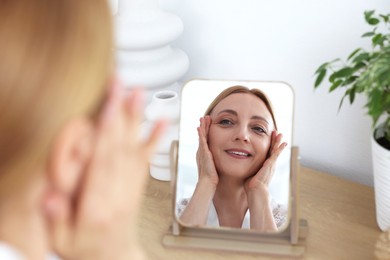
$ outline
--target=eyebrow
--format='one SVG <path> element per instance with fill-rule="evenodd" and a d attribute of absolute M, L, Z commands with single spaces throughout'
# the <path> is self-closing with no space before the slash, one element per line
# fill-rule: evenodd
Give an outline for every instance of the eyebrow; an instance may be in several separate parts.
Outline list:
<path fill-rule="evenodd" d="M 235 111 L 231 109 L 226 109 L 221 111 L 216 115 L 219 115 L 223 113 L 227 113 L 231 114 L 235 116 L 238 116 L 238 113 Z M 251 119 L 264 121 L 266 123 L 269 125 L 269 123 L 264 117 L 256 115 L 255 115 L 251 117 Z"/>

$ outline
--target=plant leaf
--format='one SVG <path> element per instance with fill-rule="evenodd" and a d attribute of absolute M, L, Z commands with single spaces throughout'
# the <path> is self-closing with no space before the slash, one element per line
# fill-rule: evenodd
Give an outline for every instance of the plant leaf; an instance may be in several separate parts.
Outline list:
<path fill-rule="evenodd" d="M 368 114 L 372 117 L 373 121 L 373 125 L 376 125 L 377 121 L 384 111 L 383 110 L 381 99 L 382 99 L 382 92 L 378 89 L 373 89 L 373 91 L 369 93 L 368 98 L 368 100 L 366 106 L 368 109 Z"/>
<path fill-rule="evenodd" d="M 331 86 L 329 89 L 329 92 L 331 92 L 335 90 L 336 88 L 340 86 L 343 81 L 341 80 L 336 80 Z"/>
<path fill-rule="evenodd" d="M 361 63 L 363 61 L 368 61 L 370 57 L 370 55 L 366 52 L 362 52 L 364 53 L 361 53 L 354 58 L 352 62 L 355 63 Z"/>
<path fill-rule="evenodd" d="M 341 86 L 347 86 L 355 82 L 358 77 L 359 76 L 352 76 L 348 78 L 342 82 Z"/>
<path fill-rule="evenodd" d="M 361 48 L 358 48 L 352 52 L 348 57 L 347 60 L 349 60 L 353 57 L 360 51 L 361 51 Z"/>
<path fill-rule="evenodd" d="M 375 35 L 375 31 L 370 31 L 372 32 L 367 32 L 362 35 L 361 37 L 370 37 L 374 35 Z"/>
<path fill-rule="evenodd" d="M 389 21 L 390 17 L 390 15 L 386 15 L 380 14 L 380 16 L 384 21 L 386 23 Z"/>
<path fill-rule="evenodd" d="M 315 74 L 320 73 L 321 73 L 322 70 L 326 70 L 327 66 L 328 66 L 329 62 L 326 62 L 324 63 L 320 66 L 318 67 L 315 73 Z"/>
<path fill-rule="evenodd" d="M 375 12 L 375 10 L 369 10 L 371 11 L 365 11 L 364 13 L 365 19 L 368 23 L 368 21 L 372 16 Z"/>
<path fill-rule="evenodd" d="M 345 97 L 347 96 L 347 93 L 345 93 L 340 102 L 338 109 L 339 112 L 341 108 Z"/>
<path fill-rule="evenodd" d="M 360 70 L 361 68 L 366 67 L 366 64 L 362 62 L 360 62 L 356 64 L 353 68 L 355 72 Z"/>
<path fill-rule="evenodd" d="M 376 25 L 381 21 L 379 19 L 375 18 L 371 18 L 367 20 L 368 24 L 372 25 Z"/>
<path fill-rule="evenodd" d="M 386 92 L 384 99 L 383 97 L 384 103 L 384 107 L 386 112 L 390 115 L 390 93 L 388 92 Z M 390 117 L 387 119 L 390 120 Z"/>
<path fill-rule="evenodd" d="M 349 91 L 349 96 L 350 104 L 353 104 L 355 97 L 355 89 L 353 88 L 352 87 L 350 93 Z"/>
<path fill-rule="evenodd" d="M 372 39 L 372 42 L 374 46 L 378 45 L 382 46 L 385 39 L 383 35 L 380 33 L 376 34 Z"/>
<path fill-rule="evenodd" d="M 313 87 L 317 88 L 321 83 L 326 75 L 326 71 L 327 73 L 326 69 L 323 69 L 318 75 L 315 82 L 315 86 Z"/>
<path fill-rule="evenodd" d="M 330 82 L 334 82 L 335 79 L 344 77 L 348 77 L 352 76 L 353 72 L 354 72 L 353 68 L 349 67 L 345 67 L 341 69 L 337 71 L 336 71 L 330 76 L 329 80 Z"/>

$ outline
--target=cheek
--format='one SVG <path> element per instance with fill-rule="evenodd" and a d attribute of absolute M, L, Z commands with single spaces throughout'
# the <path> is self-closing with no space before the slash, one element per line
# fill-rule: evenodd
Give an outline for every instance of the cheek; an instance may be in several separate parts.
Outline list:
<path fill-rule="evenodd" d="M 255 147 L 257 156 L 258 156 L 260 160 L 261 157 L 261 161 L 264 161 L 267 157 L 270 146 L 270 138 L 262 138 L 257 140 L 256 141 L 254 147 Z"/>
<path fill-rule="evenodd" d="M 216 127 L 212 125 L 209 130 L 208 137 L 208 142 L 209 148 L 210 150 L 214 150 L 221 145 L 222 142 L 223 144 L 222 135 L 223 133 Z"/>

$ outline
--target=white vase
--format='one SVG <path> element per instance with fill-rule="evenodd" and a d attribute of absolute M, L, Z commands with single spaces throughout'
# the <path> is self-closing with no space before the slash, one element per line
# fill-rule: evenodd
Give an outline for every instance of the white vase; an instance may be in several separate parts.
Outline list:
<path fill-rule="evenodd" d="M 383 231 L 390 229 L 390 150 L 388 150 L 379 145 L 373 135 L 371 140 L 372 148 L 373 169 L 374 179 L 375 200 L 376 208 L 376 216 L 378 227 Z"/>
<path fill-rule="evenodd" d="M 164 181 L 168 181 L 171 179 L 170 164 L 170 148 L 173 140 L 178 140 L 180 109 L 180 102 L 178 94 L 174 91 L 168 90 L 164 90 L 155 93 L 150 104 L 145 108 L 145 115 L 146 121 L 143 125 L 144 134 L 148 134 L 157 120 L 161 118 L 168 120 L 168 126 L 165 132 L 155 150 L 150 162 L 150 173 L 153 178 Z"/>
<path fill-rule="evenodd" d="M 182 20 L 176 15 L 164 11 L 159 8 L 158 0 L 119 0 L 119 9 L 115 19 L 117 71 L 119 76 L 126 88 L 131 88 L 135 86 L 142 86 L 147 90 L 148 100 L 156 91 L 175 88 L 178 80 L 186 73 L 189 67 L 189 59 L 185 52 L 170 45 L 183 31 L 184 26 Z"/>
<path fill-rule="evenodd" d="M 120 0 L 112 2 L 113 9 L 117 8 L 115 19 L 116 50 L 117 72 L 126 89 L 130 89 L 136 86 L 145 88 L 147 106 L 145 114 L 146 120 L 143 124 L 143 133 L 146 137 L 157 118 L 164 117 L 169 119 L 170 123 L 164 136 L 150 162 L 150 172 L 153 177 L 160 180 L 170 180 L 169 150 L 172 140 L 178 140 L 179 102 L 178 94 L 182 88 L 178 81 L 187 71 L 189 67 L 189 59 L 185 52 L 171 45 L 183 31 L 183 22 L 177 15 L 166 12 L 160 9 L 158 0 Z M 164 90 L 172 90 L 175 92 L 164 92 Z"/>

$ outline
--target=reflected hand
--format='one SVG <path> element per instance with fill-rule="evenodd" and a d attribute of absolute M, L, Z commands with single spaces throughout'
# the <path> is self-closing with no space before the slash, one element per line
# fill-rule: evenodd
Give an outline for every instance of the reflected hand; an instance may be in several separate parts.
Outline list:
<path fill-rule="evenodd" d="M 263 164 L 258 172 L 252 177 L 245 182 L 245 189 L 247 196 L 248 205 L 251 216 L 250 223 L 251 229 L 256 229 L 262 232 L 271 232 L 278 231 L 269 200 L 269 192 L 268 190 L 269 184 L 273 176 L 277 159 L 288 143 L 281 143 L 282 138 L 282 134 L 278 134 L 277 131 L 273 131 L 271 137 L 271 143 L 268 157 Z"/>
<path fill-rule="evenodd" d="M 199 177 L 199 181 L 203 180 L 210 183 L 216 187 L 219 181 L 218 173 L 217 173 L 214 162 L 213 157 L 208 145 L 207 138 L 211 123 L 211 116 L 206 116 L 201 118 L 200 119 L 200 125 L 197 129 L 199 138 L 199 145 L 196 157 L 197 161 L 198 171 Z"/>
<path fill-rule="evenodd" d="M 248 196 L 248 200 L 253 197 L 256 200 L 263 198 L 267 198 L 267 200 L 269 196 L 268 191 L 269 184 L 274 174 L 276 163 L 279 156 L 287 145 L 287 143 L 281 141 L 283 136 L 279 133 L 277 131 L 273 131 L 271 137 L 271 142 L 270 146 L 269 155 L 258 172 L 252 177 L 247 180 L 245 184 L 245 190 Z"/>
<path fill-rule="evenodd" d="M 122 96 L 120 86 L 116 83 L 110 94 L 104 109 L 100 117 L 94 138 L 95 142 L 88 165 L 83 169 L 82 181 L 77 193 L 68 198 L 62 194 L 54 193 L 48 197 L 47 208 L 53 244 L 56 253 L 64 259 L 139 259 L 142 255 L 142 251 L 138 245 L 138 214 L 140 210 L 142 196 L 147 179 L 148 161 L 163 130 L 165 122 L 160 121 L 145 142 L 140 138 L 140 125 L 142 117 L 142 100 L 140 91 L 136 90 L 127 98 Z"/>
<path fill-rule="evenodd" d="M 211 116 L 206 116 L 201 118 L 200 119 L 200 125 L 197 129 L 199 138 L 199 147 L 196 156 L 199 178 L 193 194 L 189 202 L 180 217 L 182 222 L 194 226 L 204 226 L 207 222 L 210 205 L 214 196 L 219 179 L 215 166 L 212 154 L 207 143 L 207 139 L 211 123 Z"/>

